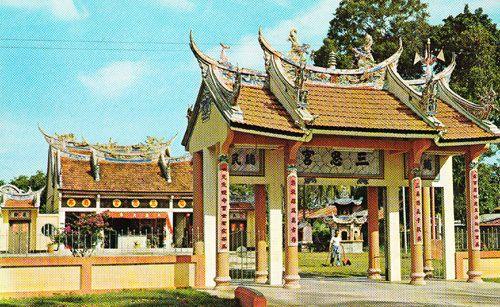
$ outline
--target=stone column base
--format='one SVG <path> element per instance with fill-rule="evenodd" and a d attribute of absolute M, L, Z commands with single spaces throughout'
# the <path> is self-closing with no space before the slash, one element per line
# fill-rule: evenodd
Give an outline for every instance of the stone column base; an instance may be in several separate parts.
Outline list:
<path fill-rule="evenodd" d="M 368 277 L 367 275 L 368 279 L 378 280 L 381 279 L 381 270 L 379 269 L 371 268 L 367 270 Z"/>
<path fill-rule="evenodd" d="M 412 273 L 411 275 L 411 279 L 410 284 L 415 285 L 425 285 L 426 283 L 425 278 L 426 274 L 424 273 Z"/>
<path fill-rule="evenodd" d="M 231 278 L 228 276 L 218 276 L 214 278 L 216 285 L 214 289 L 217 290 L 226 290 L 230 288 L 230 284 Z"/>
<path fill-rule="evenodd" d="M 425 277 L 426 279 L 431 278 L 433 277 L 433 273 L 434 269 L 432 266 L 425 266 L 424 269 Z"/>
<path fill-rule="evenodd" d="M 299 289 L 300 287 L 300 282 L 299 284 L 300 278 L 300 276 L 298 275 L 285 275 L 284 278 L 284 288 L 291 289 Z"/>
<path fill-rule="evenodd" d="M 475 283 L 479 283 L 483 282 L 481 275 L 482 275 L 482 272 L 478 271 L 468 271 L 467 274 L 468 274 L 468 278 L 467 282 Z"/>
<path fill-rule="evenodd" d="M 263 284 L 267 283 L 268 277 L 268 271 L 256 271 L 255 274 L 255 283 L 262 284 Z"/>

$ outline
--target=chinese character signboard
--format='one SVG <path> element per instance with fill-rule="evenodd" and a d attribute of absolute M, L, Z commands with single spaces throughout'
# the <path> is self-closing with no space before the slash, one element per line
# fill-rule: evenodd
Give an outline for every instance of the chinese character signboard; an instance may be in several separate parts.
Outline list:
<path fill-rule="evenodd" d="M 287 193 L 288 203 L 287 212 L 288 216 L 287 221 L 288 233 L 287 231 L 288 238 L 287 242 L 288 246 L 298 246 L 298 218 L 297 185 L 297 173 L 295 169 L 289 171 L 287 178 Z"/>
<path fill-rule="evenodd" d="M 469 173 L 469 192 L 470 210 L 472 211 L 470 220 L 472 233 L 472 250 L 480 250 L 480 237 L 479 214 L 479 202 L 478 179 L 478 174 L 477 169 L 471 169 Z"/>
<path fill-rule="evenodd" d="M 423 218 L 422 209 L 422 182 L 421 178 L 417 177 L 417 178 L 412 179 L 411 184 L 412 191 L 413 215 L 413 222 L 414 240 L 414 244 L 423 244 L 423 231 L 422 216 Z"/>
<path fill-rule="evenodd" d="M 230 155 L 229 159 L 230 169 L 231 175 L 240 176 L 264 176 L 264 149 L 248 148 L 233 148 Z"/>
<path fill-rule="evenodd" d="M 335 149 L 308 147 L 300 149 L 297 163 L 298 173 L 302 176 L 325 177 L 350 177 L 383 178 L 383 153 L 380 151 L 368 151 L 364 152 L 340 151 Z"/>
<path fill-rule="evenodd" d="M 421 178 L 427 180 L 433 180 L 437 178 L 439 174 L 440 165 L 439 162 L 439 156 L 437 155 L 427 154 L 423 154 L 421 160 L 420 166 L 421 174 Z M 405 177 L 406 178 L 408 178 L 408 172 L 406 160 L 408 155 L 404 155 Z"/>
<path fill-rule="evenodd" d="M 229 178 L 228 163 L 224 161 L 219 163 L 218 176 L 218 240 L 218 252 L 228 252 L 229 232 Z"/>

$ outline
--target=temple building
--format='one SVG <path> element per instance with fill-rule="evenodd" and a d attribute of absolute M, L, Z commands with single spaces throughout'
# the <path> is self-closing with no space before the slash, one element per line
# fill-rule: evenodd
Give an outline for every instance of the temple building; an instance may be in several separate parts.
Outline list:
<path fill-rule="evenodd" d="M 170 156 L 170 141 L 165 141 L 150 137 L 142 144 L 130 146 L 120 146 L 110 140 L 108 144 L 91 144 L 85 141 L 77 141 L 72 134 L 60 135 L 50 135 L 41 130 L 49 146 L 47 178 L 47 209 L 51 212 L 57 212 L 59 219 L 57 227 L 63 227 L 70 221 L 77 218 L 81 214 L 107 212 L 110 229 L 104 233 L 104 242 L 100 247 L 107 249 L 122 249 L 145 248 L 162 250 L 180 247 L 189 247 L 196 232 L 192 230 L 192 175 L 190 157 L 175 158 Z"/>
<path fill-rule="evenodd" d="M 307 64 L 307 45 L 299 44 L 295 30 L 290 33 L 291 50 L 287 53 L 276 51 L 259 30 L 258 41 L 262 49 L 265 64 L 264 71 L 245 69 L 231 64 L 224 52 L 219 60 L 209 57 L 200 50 L 191 36 L 190 46 L 201 68 L 201 85 L 194 107 L 187 109 L 188 125 L 182 143 L 193 156 L 193 189 L 194 228 L 202 230 L 195 244 L 195 253 L 204 255 L 205 286 L 223 288 L 229 284 L 230 201 L 229 184 L 252 184 L 255 189 L 255 219 L 256 247 L 255 282 L 294 288 L 300 287 L 298 256 L 298 186 L 308 179 L 309 184 L 359 186 L 367 186 L 369 263 L 367 274 L 369 278 L 381 278 L 379 242 L 379 202 L 384 203 L 387 270 L 385 278 L 390 281 L 401 281 L 400 208 L 400 192 L 403 187 L 409 187 L 411 266 L 411 284 L 426 284 L 425 277 L 432 275 L 430 205 L 431 189 L 443 189 L 443 266 L 446 279 L 455 279 L 455 249 L 453 205 L 452 156 L 464 154 L 466 163 L 465 177 L 466 181 L 468 248 L 468 278 L 470 282 L 481 281 L 477 158 L 487 149 L 488 144 L 500 142 L 500 130 L 487 119 L 495 98 L 493 94 L 482 97 L 479 103 L 468 101 L 454 92 L 448 84 L 455 65 L 454 56 L 443 70 L 435 72 L 436 63 L 442 56 L 434 57 L 428 43 L 424 57 L 418 57 L 424 69 L 423 78 L 416 80 L 404 80 L 398 72 L 397 67 L 403 44 L 389 58 L 377 63 L 371 53 L 373 41 L 368 34 L 362 47 L 355 49 L 358 65 L 356 69 L 338 69 L 332 59 L 329 69 Z"/>
<path fill-rule="evenodd" d="M 325 212 L 311 212 L 308 217 L 311 218 L 321 218 L 328 224 L 333 231 L 338 230 L 341 236 L 343 249 L 347 253 L 363 253 L 363 237 L 361 227 L 366 223 L 368 214 L 367 210 L 362 210 L 362 206 L 363 198 L 352 198 L 347 187 L 342 187 L 339 195 L 332 200 L 332 204 L 322 209 L 326 209 Z"/>

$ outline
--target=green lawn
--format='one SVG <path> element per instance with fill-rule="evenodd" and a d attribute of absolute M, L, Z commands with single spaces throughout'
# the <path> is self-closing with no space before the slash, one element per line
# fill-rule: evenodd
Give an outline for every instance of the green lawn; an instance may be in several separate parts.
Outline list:
<path fill-rule="evenodd" d="M 482 280 L 489 282 L 491 282 L 500 283 L 500 277 L 496 278 L 485 278 Z"/>
<path fill-rule="evenodd" d="M 228 307 L 233 306 L 239 306 L 236 300 L 223 299 L 212 296 L 204 292 L 197 291 L 192 289 L 182 289 L 180 290 L 127 290 L 102 294 L 88 295 L 59 295 L 48 297 L 20 299 L 0 299 L 0 306 L 224 306 Z"/>
<path fill-rule="evenodd" d="M 347 257 L 351 260 L 352 266 L 325 266 L 328 262 L 328 253 L 324 252 L 301 252 L 299 255 L 299 266 L 301 275 L 305 277 L 310 276 L 338 277 L 361 276 L 366 276 L 368 267 L 368 253 L 366 252 L 359 254 L 347 254 Z M 402 278 L 409 277 L 411 265 L 409 255 L 402 254 L 401 267 Z M 380 263 L 382 275 L 385 274 L 385 260 L 384 253 L 381 251 Z M 439 269 L 441 266 L 440 261 L 434 260 L 435 273 L 438 273 Z"/>

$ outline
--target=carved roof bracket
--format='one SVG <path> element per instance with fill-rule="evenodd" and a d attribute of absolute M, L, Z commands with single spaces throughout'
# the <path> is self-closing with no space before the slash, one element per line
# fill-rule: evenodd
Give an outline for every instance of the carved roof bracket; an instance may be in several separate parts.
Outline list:
<path fill-rule="evenodd" d="M 95 150 L 92 150 L 91 159 L 90 158 L 91 164 L 91 168 L 93 176 L 95 181 L 100 181 L 100 170 L 99 159 Z"/>
<path fill-rule="evenodd" d="M 171 173 L 171 169 L 170 160 L 166 158 L 164 154 L 161 154 L 159 158 L 159 162 L 162 173 L 167 182 L 170 183 L 172 182 Z"/>

